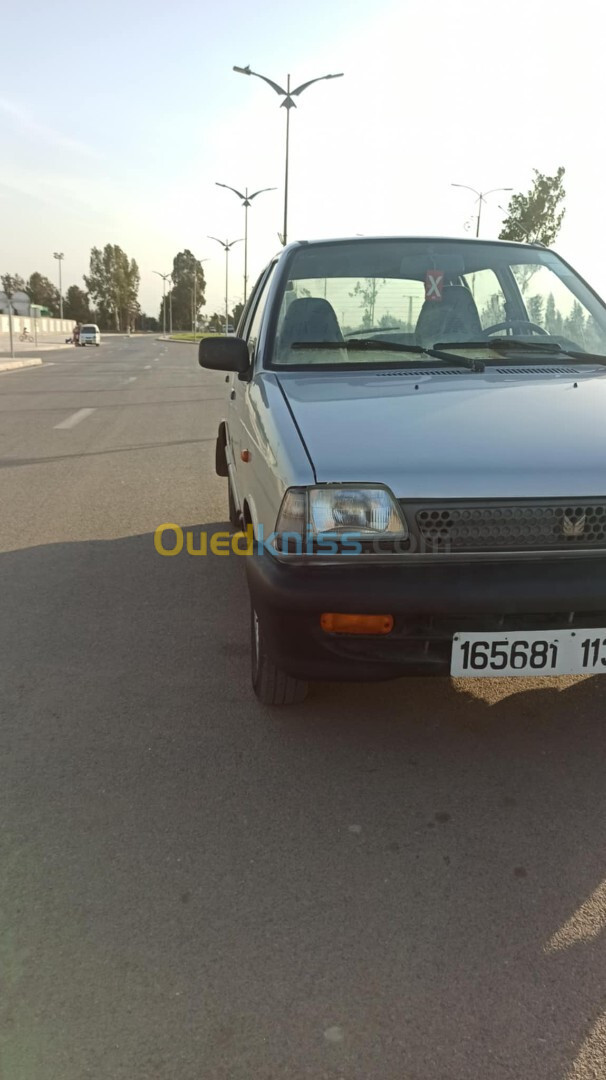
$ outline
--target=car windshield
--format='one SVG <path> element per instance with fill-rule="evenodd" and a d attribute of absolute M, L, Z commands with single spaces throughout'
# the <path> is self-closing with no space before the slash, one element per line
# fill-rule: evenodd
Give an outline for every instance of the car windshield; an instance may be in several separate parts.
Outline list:
<path fill-rule="evenodd" d="M 491 338 L 510 341 L 520 346 L 541 344 L 545 356 L 566 349 L 606 356 L 606 307 L 560 257 L 540 247 L 478 241 L 361 239 L 304 245 L 293 253 L 279 307 L 272 366 L 359 366 L 435 362 L 432 357 L 396 349 L 404 344 L 429 349 L 445 344 L 483 350 L 486 358 L 501 362 L 490 346 Z M 510 355 L 523 359 L 524 348 L 515 348 Z"/>
<path fill-rule="evenodd" d="M 96 333 L 98 329 L 96 325 L 85 325 L 81 327 L 81 332 L 88 333 Z"/>

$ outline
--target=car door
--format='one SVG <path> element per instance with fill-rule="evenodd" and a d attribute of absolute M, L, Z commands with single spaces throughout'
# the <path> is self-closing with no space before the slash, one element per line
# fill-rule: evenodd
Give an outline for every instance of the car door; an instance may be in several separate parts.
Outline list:
<path fill-rule="evenodd" d="M 228 464 L 234 497 L 237 506 L 240 510 L 244 501 L 254 484 L 254 468 L 253 475 L 241 455 L 247 451 L 250 453 L 252 445 L 256 442 L 250 415 L 250 398 L 257 358 L 257 345 L 271 285 L 274 275 L 276 263 L 275 261 L 266 270 L 259 280 L 251 297 L 248 317 L 245 321 L 243 336 L 247 342 L 253 373 L 252 378 L 240 378 L 236 375 L 231 376 L 227 417 L 227 430 Z"/>

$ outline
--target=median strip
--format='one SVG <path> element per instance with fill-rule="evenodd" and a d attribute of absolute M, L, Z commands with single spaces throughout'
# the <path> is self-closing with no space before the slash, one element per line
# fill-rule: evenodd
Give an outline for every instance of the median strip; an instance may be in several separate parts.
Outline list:
<path fill-rule="evenodd" d="M 30 367 L 42 365 L 42 358 L 26 358 L 21 360 L 13 360 L 5 361 L 0 358 L 0 372 L 7 373 L 11 371 L 15 371 Z"/>

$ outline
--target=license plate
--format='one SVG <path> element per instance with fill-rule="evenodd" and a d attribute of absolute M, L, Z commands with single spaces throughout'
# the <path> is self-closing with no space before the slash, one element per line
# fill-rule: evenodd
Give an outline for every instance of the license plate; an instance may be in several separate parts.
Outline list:
<path fill-rule="evenodd" d="M 606 673 L 606 628 L 545 631 L 510 631 L 498 633 L 456 633 L 453 638 L 451 664 L 451 675 L 457 677 L 488 677 L 533 676 L 538 677 Z"/>

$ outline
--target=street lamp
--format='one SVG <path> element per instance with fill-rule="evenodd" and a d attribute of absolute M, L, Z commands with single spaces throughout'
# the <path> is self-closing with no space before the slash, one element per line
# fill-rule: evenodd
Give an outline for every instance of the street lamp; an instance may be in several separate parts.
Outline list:
<path fill-rule="evenodd" d="M 64 258 L 64 253 L 54 252 L 53 255 L 54 259 L 58 260 L 59 266 L 59 282 L 60 304 L 60 319 L 63 320 L 63 308 L 62 285 L 62 262 Z"/>
<path fill-rule="evenodd" d="M 165 302 L 166 294 L 166 281 L 172 276 L 171 273 L 162 274 L 161 272 L 154 271 L 152 272 L 163 279 L 163 300 L 162 304 L 163 318 L 163 337 L 166 338 L 166 306 Z M 172 337 L 172 291 L 171 289 L 170 302 L 170 332 Z"/>
<path fill-rule="evenodd" d="M 226 273 L 225 282 L 225 333 L 228 334 L 229 319 L 228 306 L 228 268 L 229 250 L 237 243 L 242 241 L 240 239 L 229 242 L 228 240 L 223 241 L 215 237 L 210 236 L 208 237 L 219 243 L 224 248 L 225 254 Z"/>
<path fill-rule="evenodd" d="M 476 238 L 479 237 L 480 231 L 480 225 L 482 205 L 485 202 L 488 195 L 498 192 L 505 192 L 512 191 L 513 187 L 504 187 L 492 189 L 486 192 L 479 192 L 472 187 L 463 184 L 451 183 L 451 186 L 472 191 L 477 196 L 478 206 L 478 210 L 476 232 Z"/>
<path fill-rule="evenodd" d="M 258 77 L 270 85 L 276 93 L 284 98 L 280 105 L 286 109 L 286 142 L 285 165 L 284 208 L 284 218 L 283 231 L 281 239 L 284 246 L 287 242 L 288 191 L 289 171 L 289 121 L 291 108 L 297 107 L 293 97 L 298 96 L 311 85 L 319 81 L 342 77 L 344 73 L 330 74 L 315 78 L 306 82 L 291 91 L 290 82 L 290 73 L 287 77 L 287 85 L 286 90 L 267 77 L 251 70 L 249 65 L 242 67 L 234 66 L 233 70 L 239 73 Z"/>
<path fill-rule="evenodd" d="M 260 189 L 250 195 L 246 186 L 244 194 L 228 185 L 216 182 L 216 186 L 220 186 L 234 192 L 242 202 L 245 212 L 245 234 L 244 241 L 245 245 L 244 254 L 244 304 L 246 304 L 247 294 L 247 283 L 248 275 L 247 271 L 248 261 L 248 209 L 253 199 L 263 192 L 277 190 L 273 188 Z"/>

